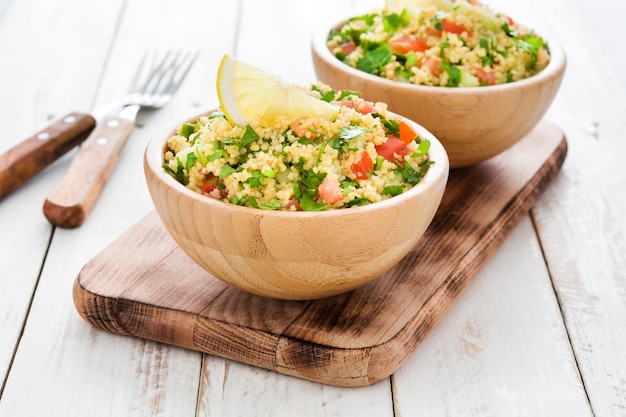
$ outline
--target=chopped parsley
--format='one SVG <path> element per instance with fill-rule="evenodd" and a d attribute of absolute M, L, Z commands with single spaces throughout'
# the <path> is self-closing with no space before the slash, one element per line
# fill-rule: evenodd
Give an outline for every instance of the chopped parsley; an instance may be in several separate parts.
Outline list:
<path fill-rule="evenodd" d="M 492 11 L 488 6 L 459 0 L 450 8 L 434 1 L 435 15 L 416 9 L 404 9 L 401 14 L 384 12 L 356 17 L 350 20 L 342 27 L 332 31 L 328 39 L 328 45 L 338 59 L 351 66 L 368 73 L 397 81 L 426 85 L 451 87 L 488 85 L 492 82 L 475 83 L 473 79 L 468 79 L 467 75 L 474 75 L 473 66 L 480 65 L 491 74 L 497 74 L 496 85 L 532 76 L 542 69 L 547 60 L 540 59 L 540 52 L 550 52 L 544 40 L 526 28 L 510 20 L 506 15 Z M 445 65 L 439 71 L 429 66 L 421 66 L 420 62 L 430 57 L 439 57 Z M 401 37 L 413 37 L 424 42 L 425 48 L 402 41 Z M 514 76 L 503 75 L 523 66 Z M 457 19 L 461 14 L 465 19 Z M 460 74 L 465 74 L 463 81 Z"/>
<path fill-rule="evenodd" d="M 383 70 L 383 67 L 387 65 L 392 60 L 392 52 L 387 44 L 383 44 L 372 50 L 365 51 L 365 57 L 360 59 L 357 63 L 356 67 L 360 70 L 376 75 L 380 74 Z"/>
<path fill-rule="evenodd" d="M 328 145 L 334 149 L 338 150 L 342 152 L 353 150 L 350 146 L 349 141 L 359 136 L 364 133 L 369 133 L 372 131 L 358 126 L 348 126 L 340 129 L 339 136 L 331 139 L 328 141 Z"/>
<path fill-rule="evenodd" d="M 237 170 L 231 166 L 227 164 L 224 164 L 220 170 L 219 177 L 220 180 L 222 180 L 232 173 L 237 172 Z"/>
<path fill-rule="evenodd" d="M 304 211 L 318 211 L 331 209 L 341 200 L 343 208 L 365 205 L 373 202 L 362 196 L 363 182 L 377 175 L 387 181 L 390 169 L 393 177 L 380 193 L 385 199 L 397 195 L 419 181 L 428 166 L 413 169 L 411 164 L 397 162 L 395 168 L 380 155 L 375 155 L 371 146 L 365 151 L 365 145 L 370 143 L 374 127 L 363 127 L 361 119 L 355 119 L 330 133 L 320 124 L 317 139 L 302 142 L 306 147 L 296 146 L 300 150 L 295 154 L 290 153 L 289 146 L 297 143 L 287 141 L 290 129 L 287 125 L 281 133 L 283 142 L 279 148 L 268 150 L 263 144 L 267 139 L 249 125 L 236 133 L 222 126 L 223 113 L 216 112 L 208 116 L 199 117 L 195 122 L 180 124 L 175 141 L 186 140 L 177 153 L 169 149 L 174 155 L 162 163 L 163 169 L 184 185 L 195 187 L 212 198 L 217 198 L 238 205 L 267 210 L 280 210 L 297 208 Z M 341 91 L 311 86 L 311 91 L 317 92 L 322 100 L 335 104 L 339 101 L 348 101 L 356 104 L 345 104 L 346 109 L 359 109 L 359 92 Z M 384 111 L 373 110 L 359 116 L 373 118 L 387 137 L 399 137 L 401 124 Z M 429 143 L 416 137 L 411 158 L 421 158 L 427 153 Z M 356 162 L 346 163 L 354 152 L 368 152 L 367 163 L 362 157 Z M 320 187 L 325 181 L 338 182 L 339 195 L 331 182 L 328 187 Z M 331 149 L 339 151 L 339 161 L 329 161 L 325 158 L 337 153 Z M 220 138 L 205 133 L 220 130 L 225 131 Z M 245 173 L 244 179 L 229 177 L 236 172 Z M 251 150 L 249 145 L 258 141 L 260 149 Z M 279 197 L 275 192 L 279 190 L 284 193 Z M 267 189 L 275 190 L 269 194 L 265 194 Z M 256 161 L 259 154 L 263 154 L 262 158 Z M 192 175 L 194 184 L 189 184 Z M 217 188 L 221 193 L 212 193 Z"/>

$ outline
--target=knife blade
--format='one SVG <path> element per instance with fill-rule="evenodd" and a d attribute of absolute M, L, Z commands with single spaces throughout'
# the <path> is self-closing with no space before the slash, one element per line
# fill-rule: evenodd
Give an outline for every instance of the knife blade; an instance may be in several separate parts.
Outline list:
<path fill-rule="evenodd" d="M 91 115 L 77 112 L 72 112 L 54 122 L 8 150 L 0 156 L 0 199 L 14 191 L 70 150 L 84 141 L 96 125 L 96 120 Z"/>

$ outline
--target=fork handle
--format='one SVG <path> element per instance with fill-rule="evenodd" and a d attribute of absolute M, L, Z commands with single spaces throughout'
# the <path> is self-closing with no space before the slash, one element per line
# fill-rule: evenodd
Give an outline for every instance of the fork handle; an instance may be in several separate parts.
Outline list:
<path fill-rule="evenodd" d="M 134 127 L 134 122 L 123 117 L 107 116 L 100 122 L 96 128 L 83 144 L 71 164 L 60 184 L 47 197 L 43 206 L 43 213 L 51 224 L 64 228 L 73 228 L 81 226 L 93 207 L 112 171 L 117 162 L 121 150 L 124 146 Z"/>
<path fill-rule="evenodd" d="M 9 194 L 80 143 L 89 135 L 96 123 L 94 118 L 87 114 L 73 112 L 54 122 L 4 153 L 0 157 L 0 199 Z"/>

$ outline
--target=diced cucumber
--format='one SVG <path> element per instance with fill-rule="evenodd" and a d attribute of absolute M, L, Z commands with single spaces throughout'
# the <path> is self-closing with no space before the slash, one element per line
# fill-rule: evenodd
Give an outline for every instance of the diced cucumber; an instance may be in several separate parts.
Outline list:
<path fill-rule="evenodd" d="M 480 83 L 477 77 L 465 70 L 461 69 L 460 72 L 461 72 L 461 76 L 459 84 L 460 87 L 475 87 L 480 85 Z"/>
<path fill-rule="evenodd" d="M 456 1 L 458 2 L 454 3 L 453 9 L 453 13 L 455 14 L 464 15 L 468 15 L 473 8 L 474 10 L 474 6 L 472 6 L 469 2 L 463 1 Z"/>
<path fill-rule="evenodd" d="M 289 182 L 289 180 L 288 176 L 290 171 L 289 170 L 285 170 L 283 171 L 279 171 L 276 175 L 275 179 L 281 184 L 284 184 Z"/>
<path fill-rule="evenodd" d="M 350 147 L 360 149 L 364 148 L 365 144 L 365 139 L 363 135 L 362 134 L 350 139 L 349 144 Z"/>
<path fill-rule="evenodd" d="M 397 171 L 392 171 L 392 176 L 388 182 L 388 185 L 393 186 L 400 186 L 404 185 L 404 180 L 401 173 Z"/>
<path fill-rule="evenodd" d="M 434 5 L 437 9 L 437 10 L 448 11 L 452 11 L 455 5 L 455 3 L 450 0 L 422 0 L 426 3 L 430 3 L 429 7 Z"/>
<path fill-rule="evenodd" d="M 488 30 L 493 32 L 499 29 L 499 25 L 496 17 L 490 14 L 483 14 L 481 17 L 482 25 L 484 29 Z"/>

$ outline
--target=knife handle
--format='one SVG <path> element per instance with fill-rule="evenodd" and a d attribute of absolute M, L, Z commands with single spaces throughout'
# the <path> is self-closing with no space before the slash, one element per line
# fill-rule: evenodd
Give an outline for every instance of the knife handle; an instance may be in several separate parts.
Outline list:
<path fill-rule="evenodd" d="M 63 155 L 83 141 L 93 129 L 96 124 L 95 118 L 87 114 L 73 112 L 58 120 L 12 148 L 0 156 L 0 199 L 9 194 Z"/>
<path fill-rule="evenodd" d="M 81 226 L 94 205 L 113 169 L 119 157 L 120 151 L 124 146 L 134 127 L 134 122 L 127 119 L 115 116 L 106 116 L 98 125 L 86 141 L 82 145 L 61 182 L 47 197 L 43 206 L 43 213 L 50 223 L 63 228 L 73 228 Z"/>

